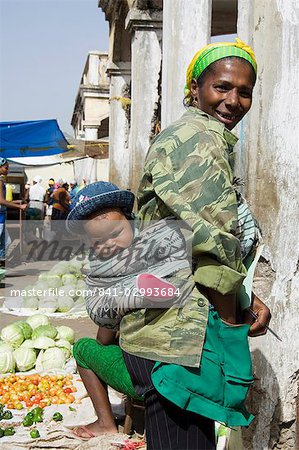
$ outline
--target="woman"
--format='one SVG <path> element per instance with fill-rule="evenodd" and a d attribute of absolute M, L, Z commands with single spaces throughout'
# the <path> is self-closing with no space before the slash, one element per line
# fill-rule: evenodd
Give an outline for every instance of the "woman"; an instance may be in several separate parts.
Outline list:
<path fill-rule="evenodd" d="M 22 205 L 6 200 L 6 191 L 5 182 L 9 169 L 9 165 L 7 159 L 1 157 L 0 160 L 0 264 L 4 266 L 5 260 L 5 254 L 6 250 L 10 243 L 10 239 L 8 234 L 6 230 L 5 231 L 6 211 L 7 207 L 16 209 L 25 210 L 27 205 Z"/>
<path fill-rule="evenodd" d="M 68 183 L 64 180 L 59 180 L 59 187 L 52 193 L 51 197 L 53 200 L 53 206 L 51 220 L 51 230 L 61 237 L 65 231 L 65 221 L 69 211 L 70 203 L 70 197 L 68 191 Z"/>
<path fill-rule="evenodd" d="M 120 345 L 123 350 L 126 365 L 137 393 L 145 396 L 147 449 L 214 449 L 214 420 L 224 421 L 230 425 L 248 425 L 252 419 L 245 409 L 243 404 L 248 388 L 253 381 L 247 339 L 249 324 L 239 324 L 237 296 L 246 273 L 243 263 L 240 242 L 237 235 L 238 215 L 238 198 L 233 185 L 232 150 L 237 138 L 230 132 L 250 109 L 256 77 L 256 62 L 252 49 L 237 38 L 236 43 L 215 43 L 204 48 L 195 55 L 187 71 L 185 103 L 189 110 L 180 119 L 159 134 L 152 144 L 147 155 L 138 197 L 139 218 L 145 222 L 173 215 L 192 224 L 192 257 L 195 262 L 193 277 L 197 284 L 191 295 L 180 310 L 172 308 L 164 311 L 140 310 L 127 314 L 122 320 L 120 330 Z M 257 297 L 253 297 L 252 308 L 259 317 L 250 328 L 250 335 L 257 336 L 266 333 L 265 325 L 270 321 L 270 311 Z"/>
<path fill-rule="evenodd" d="M 173 216 L 191 223 L 193 236 L 192 255 L 194 262 L 192 295 L 184 300 L 180 308 L 138 310 L 127 314 L 122 320 L 120 328 L 120 345 L 123 351 L 125 367 L 116 346 L 114 361 L 105 356 L 110 350 L 103 347 L 101 356 L 85 358 L 85 340 L 78 341 L 74 349 L 74 356 L 93 382 L 86 388 L 91 392 L 101 388 L 98 378 L 111 385 L 112 377 L 105 373 L 105 367 L 118 365 L 118 378 L 128 370 L 137 396 L 145 396 L 147 449 L 214 449 L 214 420 L 222 421 L 231 426 L 249 424 L 253 417 L 245 410 L 244 401 L 248 388 L 252 382 L 251 364 L 247 338 L 249 327 L 238 314 L 237 296 L 246 273 L 243 261 L 248 253 L 254 252 L 258 234 L 252 216 L 233 186 L 232 161 L 232 149 L 237 139 L 230 131 L 250 109 L 252 93 L 256 78 L 256 62 L 251 49 L 237 39 L 236 44 L 229 43 L 215 44 L 206 47 L 196 54 L 188 69 L 185 100 L 188 110 L 183 117 L 157 136 L 148 153 L 138 198 L 139 216 L 145 226 L 147 221 Z M 103 408 L 103 402 L 97 402 L 102 408 L 99 421 L 80 429 L 78 435 L 82 437 L 96 435 L 113 426 L 113 419 L 108 407 Z M 266 333 L 265 325 L 270 321 L 269 309 L 255 296 L 251 306 L 259 318 L 250 328 L 251 336 Z M 102 366 L 104 370 L 91 374 L 92 363 Z M 178 277 L 184 280 L 186 273 L 182 272 Z"/>

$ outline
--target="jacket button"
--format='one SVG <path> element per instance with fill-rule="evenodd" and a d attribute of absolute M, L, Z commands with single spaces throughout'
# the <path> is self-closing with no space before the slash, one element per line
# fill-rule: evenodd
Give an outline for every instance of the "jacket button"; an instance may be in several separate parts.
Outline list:
<path fill-rule="evenodd" d="M 199 298 L 197 304 L 198 302 L 198 306 L 202 307 L 205 306 L 205 300 L 203 298 Z"/>

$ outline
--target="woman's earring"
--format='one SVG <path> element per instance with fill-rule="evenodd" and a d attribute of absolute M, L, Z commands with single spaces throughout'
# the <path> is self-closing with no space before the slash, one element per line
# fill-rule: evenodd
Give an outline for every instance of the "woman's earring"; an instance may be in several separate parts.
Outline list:
<path fill-rule="evenodd" d="M 196 97 L 192 99 L 192 106 L 194 107 L 198 107 L 198 103 Z"/>

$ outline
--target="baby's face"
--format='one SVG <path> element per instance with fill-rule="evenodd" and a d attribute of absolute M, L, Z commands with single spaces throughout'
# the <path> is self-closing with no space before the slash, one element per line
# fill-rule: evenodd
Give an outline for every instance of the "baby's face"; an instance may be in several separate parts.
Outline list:
<path fill-rule="evenodd" d="M 120 251 L 130 246 L 133 240 L 133 231 L 129 221 L 122 212 L 116 210 L 107 212 L 95 216 L 87 220 L 84 225 L 84 228 L 94 247 L 94 250 L 97 255 L 103 258 L 109 258 L 111 257 Z"/>

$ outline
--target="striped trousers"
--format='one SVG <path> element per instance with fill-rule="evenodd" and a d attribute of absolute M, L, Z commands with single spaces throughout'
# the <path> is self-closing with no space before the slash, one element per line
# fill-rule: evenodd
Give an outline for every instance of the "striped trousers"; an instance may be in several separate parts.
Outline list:
<path fill-rule="evenodd" d="M 214 421 L 203 417 L 197 414 L 183 410 L 167 400 L 157 392 L 153 386 L 151 379 L 151 372 L 155 362 L 123 352 L 126 365 L 131 377 L 134 388 L 139 395 L 144 395 L 145 409 L 145 421 L 147 450 L 216 450 L 215 442 Z"/>

